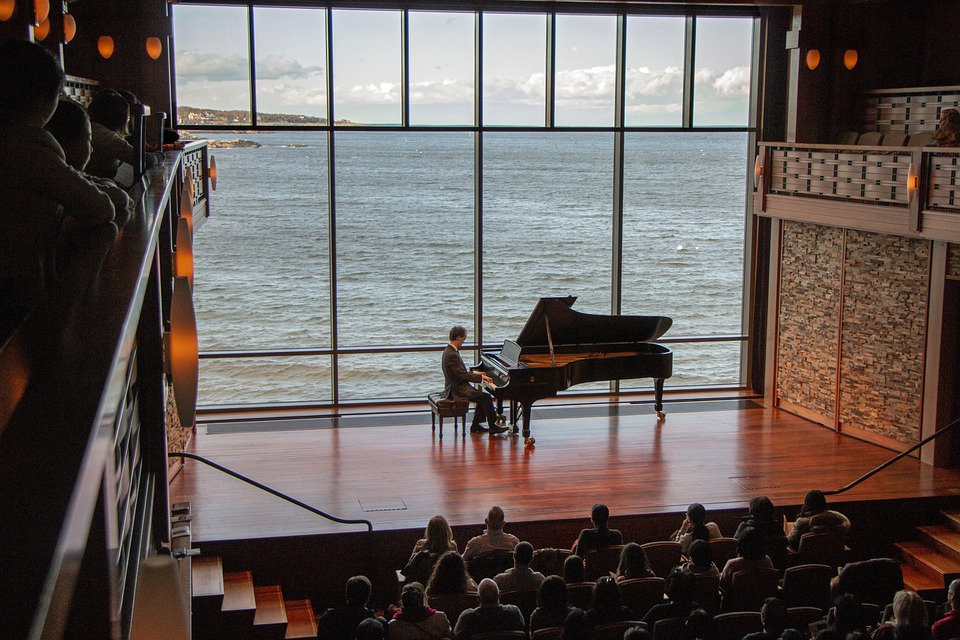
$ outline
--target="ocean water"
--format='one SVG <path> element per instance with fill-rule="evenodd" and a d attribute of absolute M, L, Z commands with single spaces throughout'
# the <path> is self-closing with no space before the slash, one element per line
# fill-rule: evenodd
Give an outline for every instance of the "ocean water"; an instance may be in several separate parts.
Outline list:
<path fill-rule="evenodd" d="M 609 133 L 486 133 L 482 145 L 482 181 L 475 180 L 476 144 L 471 132 L 344 132 L 335 134 L 335 176 L 328 175 L 328 135 L 314 132 L 202 133 L 209 140 L 248 139 L 262 147 L 211 149 L 218 166 L 218 189 L 210 195 L 211 216 L 195 236 L 196 298 L 201 351 L 331 348 L 331 295 L 337 296 L 336 331 L 340 348 L 442 347 L 452 324 L 466 325 L 473 343 L 476 318 L 481 317 L 484 344 L 516 338 L 540 296 L 575 295 L 579 312 L 611 313 L 614 137 Z M 624 153 L 622 311 L 626 314 L 670 316 L 675 322 L 664 338 L 739 334 L 741 329 L 747 138 L 745 133 L 628 133 Z M 201 359 L 200 405 L 327 402 L 333 397 L 330 356 Z M 379 400 L 418 397 L 443 387 L 437 350 L 408 353 L 344 353 L 339 360 L 339 397 L 343 400 Z M 740 376 L 740 343 L 675 343 L 673 386 L 736 384 Z M 331 243 L 330 184 L 335 202 L 336 243 Z M 483 222 L 479 231 L 474 223 L 475 199 L 482 201 Z M 627 382 L 627 388 L 650 388 L 650 379 Z M 474 289 L 482 292 L 482 309 L 474 309 Z M 479 270 L 474 247 L 483 245 Z M 606 388 L 600 383 L 575 389 Z"/>

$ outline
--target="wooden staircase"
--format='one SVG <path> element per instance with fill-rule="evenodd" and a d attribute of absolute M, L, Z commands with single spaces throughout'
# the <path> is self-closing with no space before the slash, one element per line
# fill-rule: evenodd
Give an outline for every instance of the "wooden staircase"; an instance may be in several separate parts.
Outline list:
<path fill-rule="evenodd" d="M 895 543 L 900 560 L 905 587 L 915 591 L 926 599 L 942 602 L 946 597 L 946 588 L 953 579 L 960 578 L 960 511 L 942 512 L 943 524 L 917 527 L 918 537 L 916 541 Z"/>
<path fill-rule="evenodd" d="M 317 638 L 317 623 L 310 600 L 284 600 L 280 586 L 255 586 L 252 571 L 224 572 L 220 557 L 198 557 L 192 561 L 193 611 L 193 638 L 200 640 L 220 638 L 259 640 L 276 640 Z"/>

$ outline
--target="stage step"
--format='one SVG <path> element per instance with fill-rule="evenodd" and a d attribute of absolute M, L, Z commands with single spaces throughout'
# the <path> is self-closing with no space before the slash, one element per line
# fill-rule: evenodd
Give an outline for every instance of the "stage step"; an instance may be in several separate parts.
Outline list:
<path fill-rule="evenodd" d="M 287 616 L 281 588 L 275 585 L 254 587 L 256 610 L 253 624 L 254 636 L 257 640 L 284 640 L 287 627 Z"/>
<path fill-rule="evenodd" d="M 304 639 L 316 639 L 318 634 L 316 618 L 310 600 L 292 600 L 285 602 L 287 617 L 287 624 L 285 640 Z"/>
<path fill-rule="evenodd" d="M 947 526 L 956 532 L 960 532 L 960 511 L 942 511 L 941 513 Z"/>
<path fill-rule="evenodd" d="M 919 542 L 902 542 L 895 545 L 898 550 L 902 560 L 932 581 L 939 583 L 939 587 L 943 588 L 951 581 L 960 576 L 960 564 L 954 559 L 939 552 L 934 548 Z"/>
<path fill-rule="evenodd" d="M 925 599 L 937 602 L 941 602 L 945 600 L 946 593 L 945 589 L 940 581 L 933 579 L 921 572 L 912 565 L 904 563 L 901 567 L 905 589 L 915 591 Z"/>
<path fill-rule="evenodd" d="M 256 599 L 253 581 L 252 572 L 248 571 L 239 571 L 224 573 L 224 598 L 221 613 L 222 630 L 224 638 L 251 638 L 253 624 L 256 613 Z"/>
<path fill-rule="evenodd" d="M 201 557 L 191 559 L 192 589 L 192 634 L 194 638 L 219 638 L 221 613 L 224 597 L 224 577 L 221 558 L 217 557 Z"/>
<path fill-rule="evenodd" d="M 922 526 L 917 528 L 920 534 L 920 542 L 935 549 L 940 553 L 951 558 L 956 562 L 960 562 L 960 534 L 949 527 L 945 525 L 934 525 L 930 526 Z"/>

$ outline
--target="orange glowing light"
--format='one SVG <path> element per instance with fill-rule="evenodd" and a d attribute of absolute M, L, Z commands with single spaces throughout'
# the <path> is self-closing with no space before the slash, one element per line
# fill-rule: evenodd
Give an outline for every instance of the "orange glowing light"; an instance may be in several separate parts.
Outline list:
<path fill-rule="evenodd" d="M 161 40 L 157 37 L 147 37 L 145 44 L 145 49 L 150 58 L 157 60 L 161 56 L 163 49 Z"/>
<path fill-rule="evenodd" d="M 97 50 L 104 59 L 108 59 L 113 55 L 115 47 L 114 41 L 111 36 L 100 36 L 97 42 Z"/>

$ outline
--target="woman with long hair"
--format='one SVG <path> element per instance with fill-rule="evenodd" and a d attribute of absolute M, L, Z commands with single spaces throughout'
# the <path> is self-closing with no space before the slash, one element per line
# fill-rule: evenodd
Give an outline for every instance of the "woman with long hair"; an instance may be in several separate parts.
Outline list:
<path fill-rule="evenodd" d="M 444 594 L 457 594 L 477 591 L 477 584 L 470 576 L 465 562 L 456 551 L 448 551 L 439 557 L 434 567 L 426 587 L 426 594 L 430 596 Z"/>
<path fill-rule="evenodd" d="M 627 607 L 622 605 L 619 587 L 616 581 L 612 577 L 606 576 L 596 580 L 593 591 L 591 605 L 587 613 L 594 626 L 615 622 L 625 621 L 634 619 L 634 613 Z"/>
<path fill-rule="evenodd" d="M 530 614 L 530 633 L 542 628 L 562 626 L 573 607 L 569 605 L 568 594 L 566 584 L 560 576 L 553 575 L 546 578 L 540 585 L 537 596 L 537 608 Z"/>
<path fill-rule="evenodd" d="M 940 120 L 940 126 L 934 134 L 932 138 L 931 146 L 946 147 L 960 147 L 960 111 L 953 108 L 942 109 Z"/>
<path fill-rule="evenodd" d="M 655 573 L 649 566 L 646 555 L 641 545 L 635 542 L 632 542 L 625 545 L 621 553 L 615 578 L 617 582 L 629 579 L 656 577 Z"/>

